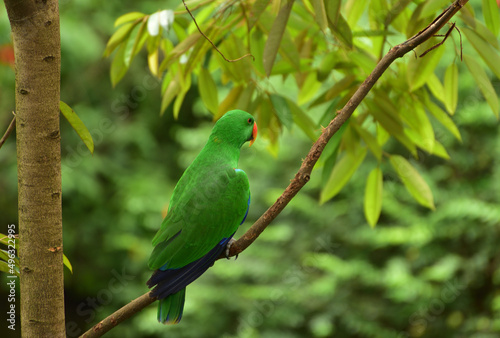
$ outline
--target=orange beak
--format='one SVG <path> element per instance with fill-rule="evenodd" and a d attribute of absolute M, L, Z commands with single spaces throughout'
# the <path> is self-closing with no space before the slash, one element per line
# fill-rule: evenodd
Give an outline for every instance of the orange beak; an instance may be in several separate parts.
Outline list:
<path fill-rule="evenodd" d="M 252 145 L 254 142 L 257 136 L 258 130 L 256 122 L 254 122 L 253 130 L 252 133 L 252 137 L 250 141 L 249 146 L 253 146 Z"/>

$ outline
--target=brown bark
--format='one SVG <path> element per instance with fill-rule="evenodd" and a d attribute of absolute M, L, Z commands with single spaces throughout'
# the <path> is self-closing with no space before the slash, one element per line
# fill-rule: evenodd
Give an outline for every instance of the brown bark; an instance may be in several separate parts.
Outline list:
<path fill-rule="evenodd" d="M 5 0 L 14 42 L 16 79 L 16 131 L 18 174 L 19 223 L 20 293 L 21 332 L 23 337 L 65 337 L 62 238 L 61 190 L 61 166 L 59 116 L 60 84 L 60 36 L 58 2 L 54 0 Z"/>

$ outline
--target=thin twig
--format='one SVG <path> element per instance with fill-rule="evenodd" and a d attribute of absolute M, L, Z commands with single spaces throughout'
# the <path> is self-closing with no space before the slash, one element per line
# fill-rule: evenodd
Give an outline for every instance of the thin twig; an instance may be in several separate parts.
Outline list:
<path fill-rule="evenodd" d="M 431 51 L 437 48 L 443 44 L 445 44 L 444 43 L 451 33 L 456 26 L 455 23 L 452 23 L 450 28 L 448 30 L 445 35 L 433 35 L 436 36 L 443 36 L 445 37 L 441 41 L 430 48 L 428 49 L 420 55 L 419 56 L 419 57 L 423 57 L 424 56 Z"/>
<path fill-rule="evenodd" d="M 14 115 L 6 131 L 0 140 L 0 148 L 1 148 L 11 133 L 15 127 L 16 117 L 14 111 L 13 113 Z"/>
<path fill-rule="evenodd" d="M 294 178 L 289 185 L 278 199 L 249 229 L 244 235 L 231 245 L 229 256 L 234 256 L 245 250 L 277 216 L 308 181 L 313 168 L 331 137 L 336 133 L 352 114 L 385 71 L 393 62 L 430 38 L 435 34 L 466 4 L 469 0 L 457 0 L 448 7 L 440 16 L 424 29 L 403 43 L 395 46 L 381 59 L 373 71 L 361 85 L 346 104 L 324 130 L 318 139 L 313 145 Z M 88 331 L 82 337 L 98 337 L 142 309 L 140 306 L 145 307 L 152 303 L 154 299 L 150 297 L 148 292 L 125 306 L 106 318 Z M 224 254 L 218 258 L 226 258 Z"/>
<path fill-rule="evenodd" d="M 184 0 L 182 0 L 183 3 L 187 11 L 191 17 L 201 35 L 204 37 L 223 58 L 226 62 L 235 62 L 240 60 L 248 56 L 252 56 L 253 61 L 255 61 L 255 57 L 251 54 L 249 53 L 235 59 L 227 59 L 224 55 L 216 46 L 211 40 L 211 39 L 206 36 L 200 28 L 196 20 L 191 12 L 187 6 Z"/>

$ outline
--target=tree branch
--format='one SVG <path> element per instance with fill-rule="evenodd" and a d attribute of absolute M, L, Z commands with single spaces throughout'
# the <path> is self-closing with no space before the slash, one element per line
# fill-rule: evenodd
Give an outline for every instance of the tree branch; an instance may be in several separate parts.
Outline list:
<path fill-rule="evenodd" d="M 122 322 L 139 312 L 152 303 L 157 299 L 150 297 L 150 292 L 149 292 L 137 298 L 121 308 L 94 326 L 82 335 L 81 334 L 80 338 L 92 338 L 99 337 L 103 335 L 117 325 Z"/>
<path fill-rule="evenodd" d="M 338 111 L 335 117 L 323 131 L 318 140 L 314 143 L 296 175 L 284 192 L 277 200 L 247 231 L 244 235 L 231 245 L 229 255 L 229 257 L 237 255 L 246 249 L 264 230 L 278 215 L 309 180 L 313 168 L 328 142 L 331 138 L 349 118 L 378 80 L 386 70 L 396 59 L 401 57 L 436 34 L 469 0 L 457 0 L 451 5 L 429 25 L 424 29 L 406 41 L 393 47 L 379 62 L 373 71 L 365 80 L 342 109 Z M 225 255 L 221 255 L 219 258 L 227 257 Z"/>
<path fill-rule="evenodd" d="M 279 214 L 309 180 L 313 168 L 328 142 L 331 138 L 349 118 L 372 88 L 376 82 L 393 62 L 433 36 L 466 4 L 469 0 L 457 0 L 424 29 L 406 41 L 393 47 L 380 61 L 372 72 L 361 85 L 351 98 L 324 130 L 318 139 L 313 145 L 297 173 L 283 193 L 271 207 L 250 227 L 248 231 L 231 246 L 229 256 L 234 256 L 244 251 L 264 230 Z M 148 292 L 120 309 L 96 325 L 80 337 L 99 337 L 110 329 L 152 303 L 156 300 L 150 297 Z M 224 258 L 225 254 L 218 257 Z"/>
<path fill-rule="evenodd" d="M 8 138 L 15 127 L 15 123 L 16 119 L 15 113 L 13 117 L 13 118 L 10 123 L 6 131 L 0 140 L 0 149 Z"/>

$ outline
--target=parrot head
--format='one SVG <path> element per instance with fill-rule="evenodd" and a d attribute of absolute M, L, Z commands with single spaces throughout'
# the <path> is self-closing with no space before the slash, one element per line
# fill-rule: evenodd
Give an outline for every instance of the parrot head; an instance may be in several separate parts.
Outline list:
<path fill-rule="evenodd" d="M 253 116 L 246 112 L 241 110 L 231 110 L 224 115 L 216 122 L 211 135 L 211 139 L 218 142 L 226 142 L 239 148 L 245 143 L 249 141 L 251 147 L 257 136 L 257 125 Z"/>

